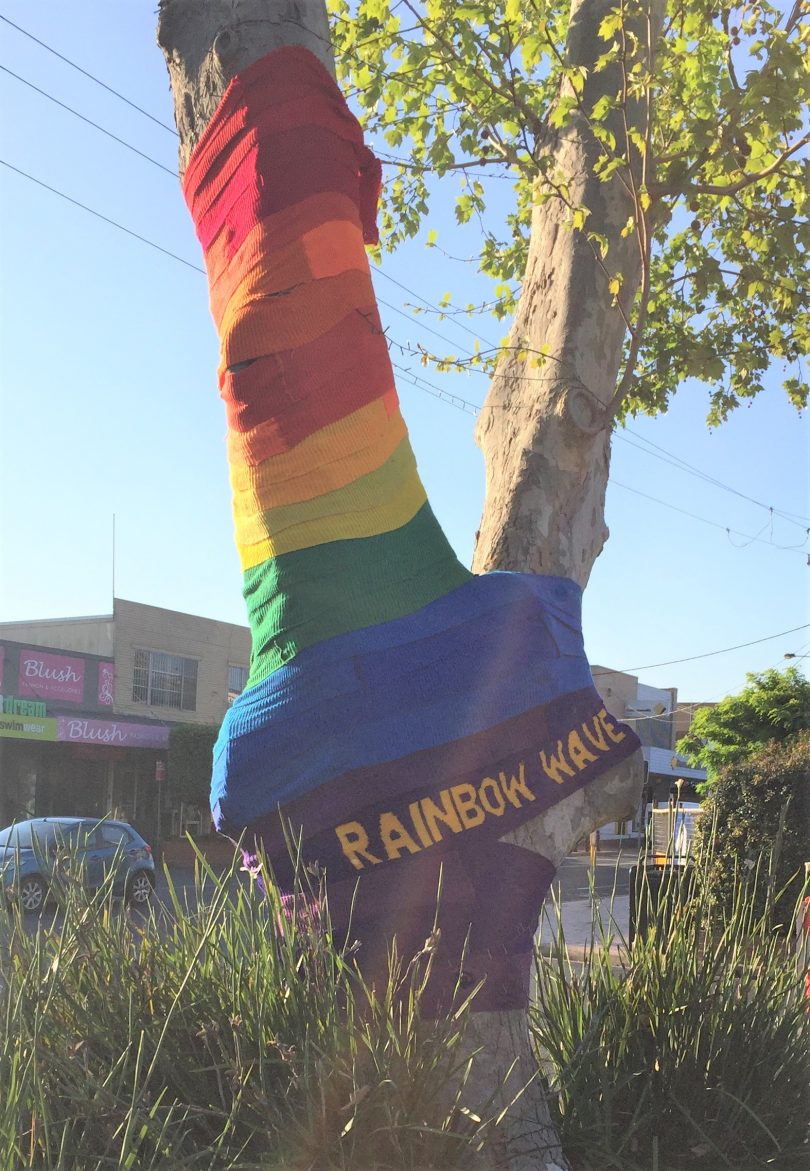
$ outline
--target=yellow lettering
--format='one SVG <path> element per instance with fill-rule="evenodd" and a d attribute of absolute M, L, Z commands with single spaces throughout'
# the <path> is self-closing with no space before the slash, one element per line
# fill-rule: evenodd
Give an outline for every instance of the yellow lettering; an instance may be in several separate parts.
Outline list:
<path fill-rule="evenodd" d="M 408 810 L 413 822 L 413 824 L 420 841 L 424 847 L 429 847 L 433 845 L 433 841 L 428 833 L 423 820 L 419 804 L 417 801 L 409 805 Z"/>
<path fill-rule="evenodd" d="M 403 849 L 413 854 L 421 851 L 421 847 L 414 841 L 395 814 L 388 812 L 381 815 L 379 821 L 379 834 L 388 859 L 393 860 L 398 859 Z"/>
<path fill-rule="evenodd" d="M 457 809 L 465 828 L 469 829 L 481 824 L 485 819 L 485 812 L 477 805 L 477 793 L 475 787 L 469 783 L 463 783 L 450 787 Z"/>
<path fill-rule="evenodd" d="M 495 780 L 487 776 L 480 784 L 478 793 L 481 804 L 487 812 L 496 816 L 502 816 L 505 810 L 505 799 Z"/>
<path fill-rule="evenodd" d="M 421 808 L 425 821 L 434 841 L 438 842 L 442 840 L 442 833 L 436 822 L 441 822 L 449 827 L 453 833 L 460 833 L 463 829 L 461 822 L 452 801 L 452 796 L 449 790 L 442 790 L 439 795 L 442 804 L 441 809 L 431 798 L 424 798 L 420 803 Z"/>
<path fill-rule="evenodd" d="M 593 746 L 604 752 L 609 751 L 609 746 L 601 729 L 598 717 L 594 717 L 589 724 L 583 723 L 582 728 L 585 735 Z"/>
<path fill-rule="evenodd" d="M 501 771 L 499 775 L 501 787 L 506 798 L 512 805 L 518 809 L 522 807 L 518 794 L 519 793 L 529 801 L 535 801 L 535 796 L 525 783 L 525 766 L 522 760 L 518 767 L 518 777 L 511 775 L 508 781 L 505 773 Z"/>
<path fill-rule="evenodd" d="M 597 760 L 598 758 L 586 748 L 580 736 L 575 730 L 569 734 L 567 747 L 569 755 L 578 771 L 582 771 L 588 764 Z"/>
<path fill-rule="evenodd" d="M 360 858 L 364 858 L 372 864 L 379 864 L 382 860 L 368 850 L 369 841 L 367 832 L 359 822 L 354 821 L 337 826 L 335 830 L 341 844 L 342 851 L 356 869 L 360 870 L 365 868 Z"/>
<path fill-rule="evenodd" d="M 619 744 L 626 738 L 624 732 L 618 731 L 613 723 L 613 717 L 608 714 L 605 708 L 602 708 L 598 714 L 598 718 L 602 727 L 608 736 L 614 743 Z"/>
<path fill-rule="evenodd" d="M 574 775 L 574 771 L 564 757 L 562 740 L 558 740 L 556 755 L 550 753 L 548 759 L 544 750 L 540 752 L 540 762 L 545 773 L 558 784 L 563 784 L 565 780 L 563 773 L 570 777 Z"/>

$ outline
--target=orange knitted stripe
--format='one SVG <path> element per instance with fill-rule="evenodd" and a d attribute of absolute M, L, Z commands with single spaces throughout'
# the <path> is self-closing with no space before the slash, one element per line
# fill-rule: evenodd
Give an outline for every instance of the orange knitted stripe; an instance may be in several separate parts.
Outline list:
<path fill-rule="evenodd" d="M 284 295 L 249 301 L 226 313 L 220 327 L 222 343 L 221 375 L 230 366 L 267 354 L 302 346 L 326 333 L 354 310 L 373 302 L 374 294 L 369 271 L 350 270 L 336 276 L 305 284 Z"/>
<path fill-rule="evenodd" d="M 263 508 L 309 500 L 336 490 L 369 473 L 386 461 L 407 434 L 405 423 L 399 411 L 391 416 L 380 399 L 349 416 L 318 431 L 292 449 L 254 467 L 240 462 L 230 465 L 234 515 L 250 515 Z"/>
<path fill-rule="evenodd" d="M 259 465 L 264 461 L 293 449 L 300 440 L 298 437 L 293 444 L 288 442 L 288 435 L 291 431 L 295 434 L 298 430 L 283 416 L 271 418 L 244 432 L 229 430 L 227 437 L 227 457 L 231 468 L 240 465 Z M 393 385 L 375 400 L 383 403 L 389 414 L 399 413 L 397 393 Z"/>
<path fill-rule="evenodd" d="M 240 307 L 262 298 L 283 294 L 310 281 L 336 276 L 350 270 L 369 271 L 360 226 L 341 220 L 324 223 L 304 234 L 295 242 L 275 253 L 257 253 L 245 267 L 240 279 L 234 282 L 230 297 L 217 305 L 212 292 L 211 307 L 218 330 L 223 320 L 235 318 Z"/>
<path fill-rule="evenodd" d="M 338 192 L 322 192 L 264 218 L 254 225 L 235 254 L 227 224 L 220 231 L 205 253 L 205 260 L 212 297 L 216 297 L 218 302 L 227 301 L 253 258 L 262 252 L 271 255 L 295 242 L 300 236 L 326 221 L 343 220 L 361 226 L 356 205 L 350 198 Z M 219 287 L 224 284 L 229 292 L 223 293 Z"/>

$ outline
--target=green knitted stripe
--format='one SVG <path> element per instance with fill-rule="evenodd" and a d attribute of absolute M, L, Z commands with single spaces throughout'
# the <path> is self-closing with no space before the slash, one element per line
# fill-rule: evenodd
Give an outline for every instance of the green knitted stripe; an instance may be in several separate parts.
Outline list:
<path fill-rule="evenodd" d="M 350 631 L 396 619 L 421 608 L 469 580 L 471 575 L 459 562 L 427 503 L 404 527 L 375 537 L 333 542 L 278 556 L 246 571 L 243 588 L 253 639 L 253 649 L 248 687 L 255 684 L 292 659 L 302 649 Z"/>

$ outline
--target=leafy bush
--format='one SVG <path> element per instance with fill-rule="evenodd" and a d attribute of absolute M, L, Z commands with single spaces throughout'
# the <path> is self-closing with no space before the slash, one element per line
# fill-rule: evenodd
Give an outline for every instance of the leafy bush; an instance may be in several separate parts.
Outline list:
<path fill-rule="evenodd" d="M 769 902 L 774 923 L 791 930 L 797 893 L 803 880 L 804 863 L 810 860 L 810 732 L 803 732 L 786 741 L 769 745 L 752 758 L 720 770 L 704 806 L 704 814 L 699 824 L 698 836 L 704 845 L 701 868 L 708 892 L 727 907 L 732 904 L 739 881 L 748 882 L 748 895 L 761 915 Z M 759 856 L 770 852 L 772 857 L 768 882 L 753 881 L 755 863 Z"/>
<path fill-rule="evenodd" d="M 619 958 L 606 947 L 616 927 L 593 939 L 581 966 L 569 959 L 561 933 L 548 954 L 538 956 L 538 1000 L 532 1028 L 556 1104 L 555 1111 L 563 1146 L 578 1171 L 751 1171 L 807 1167 L 810 1162 L 810 1020 L 797 967 L 783 940 L 769 931 L 767 920 L 754 913 L 747 887 L 739 885 L 728 913 L 720 915 L 693 879 L 686 904 L 664 916 L 629 951 L 619 935 Z"/>
<path fill-rule="evenodd" d="M 132 918 L 103 894 L 92 898 L 70 882 L 61 891 L 61 926 L 28 928 L 14 912 L 0 914 L 0 1168 L 70 1171 L 134 1168 L 138 1171 L 278 1171 L 389 1168 L 471 1167 L 476 1127 L 459 1112 L 448 1088 L 457 1074 L 465 1013 L 449 1021 L 419 1024 L 419 999 L 430 954 L 395 970 L 380 1000 L 360 983 L 349 959 L 333 948 L 326 924 L 305 914 L 290 918 L 273 893 L 267 899 L 231 874 L 220 879 L 201 866 L 190 908 L 171 890 L 171 915 L 142 919 Z"/>
<path fill-rule="evenodd" d="M 766 745 L 791 739 L 801 732 L 810 730 L 810 683 L 795 666 L 783 670 L 771 669 L 758 674 L 749 672 L 746 685 L 739 693 L 726 697 L 717 704 L 698 709 L 687 733 L 677 744 L 677 751 L 683 753 L 695 764 L 708 769 L 707 790 L 714 784 L 717 772 L 724 767 L 737 764 L 761 752 Z"/>
<path fill-rule="evenodd" d="M 209 796 L 213 754 L 213 748 L 219 731 L 218 726 L 183 724 L 171 728 L 169 737 L 168 774 L 168 791 L 175 801 L 195 804 L 207 809 Z"/>

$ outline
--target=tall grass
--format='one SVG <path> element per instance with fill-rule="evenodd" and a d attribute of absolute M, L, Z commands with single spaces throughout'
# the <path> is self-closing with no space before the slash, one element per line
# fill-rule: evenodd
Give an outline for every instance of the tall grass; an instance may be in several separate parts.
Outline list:
<path fill-rule="evenodd" d="M 771 930 L 768 913 L 754 912 L 751 883 L 738 882 L 729 908 L 719 910 L 692 877 L 677 899 L 665 887 L 659 907 L 649 901 L 650 930 L 630 947 L 611 916 L 604 927 L 594 905 L 594 929 L 582 963 L 569 958 L 557 907 L 557 935 L 549 951 L 538 953 L 537 1002 L 532 1021 L 534 1036 L 547 1073 L 563 1145 L 574 1166 L 585 1171 L 753 1171 L 810 1168 L 810 1014 L 789 941 Z M 751 881 L 768 882 L 767 867 Z"/>
<path fill-rule="evenodd" d="M 0 907 L 0 1168 L 4 1171 L 103 1171 L 126 1168 L 148 1171 L 413 1171 L 474 1168 L 494 1125 L 465 1113 L 461 1101 L 470 1045 L 464 1041 L 469 1003 L 443 1022 L 420 1022 L 419 1001 L 431 964 L 431 948 L 405 963 L 393 956 L 390 983 L 376 995 L 362 984 L 350 955 L 335 949 L 326 916 L 311 914 L 313 891 L 302 889 L 295 912 L 233 871 L 218 877 L 200 858 L 189 903 L 170 884 L 168 911 L 144 916 L 129 913 L 104 890 L 92 897 L 68 877 L 58 888 L 59 917 L 33 924 Z M 595 915 L 592 941 L 581 964 L 568 956 L 560 916 L 550 955 L 538 954 L 538 989 L 532 1029 L 549 1079 L 564 1147 L 577 1171 L 788 1171 L 809 1165 L 810 1018 L 795 964 L 785 944 L 752 909 L 749 886 L 741 883 L 730 912 L 719 911 L 696 889 L 631 947 Z"/>
<path fill-rule="evenodd" d="M 466 1008 L 449 1020 L 419 1024 L 419 999 L 431 960 L 430 949 L 406 965 L 393 960 L 390 984 L 377 997 L 359 980 L 350 957 L 334 949 L 326 920 L 302 913 L 291 917 L 272 891 L 267 896 L 232 872 L 218 877 L 199 859 L 194 893 L 187 906 L 171 885 L 169 914 L 137 917 L 112 901 L 107 890 L 90 897 L 71 881 L 60 884 L 58 920 L 31 929 L 14 910 L 0 910 L 0 1167 L 5 1171 L 98 1171 L 122 1167 L 146 1171 L 275 1171 L 342 1171 L 349 1168 L 405 1169 L 473 1166 L 481 1128 L 463 1112 L 449 1087 L 464 1079 L 461 1051 Z"/>

